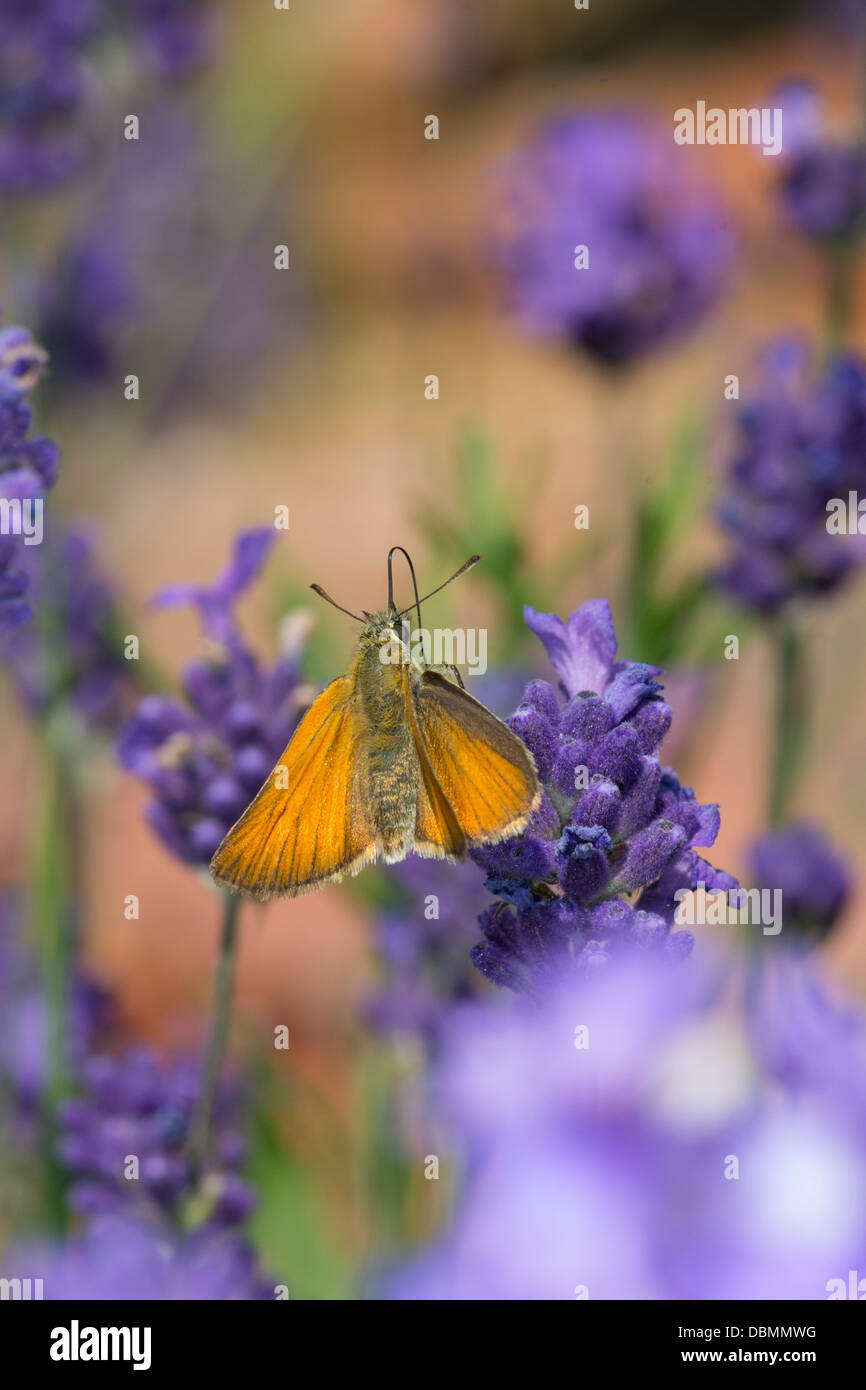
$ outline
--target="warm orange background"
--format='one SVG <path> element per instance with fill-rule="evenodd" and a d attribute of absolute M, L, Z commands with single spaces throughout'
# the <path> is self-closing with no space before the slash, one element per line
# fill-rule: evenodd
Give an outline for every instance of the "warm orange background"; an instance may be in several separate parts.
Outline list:
<path fill-rule="evenodd" d="M 609 425 L 640 448 L 639 474 L 656 475 L 685 404 L 714 423 L 718 446 L 706 469 L 717 467 L 727 429 L 722 378 L 736 371 L 747 395 L 756 347 L 778 329 L 821 330 L 823 287 L 820 263 L 811 249 L 779 231 L 772 202 L 776 163 L 747 148 L 705 150 L 707 172 L 717 178 L 741 228 L 742 258 L 733 295 L 695 338 L 649 359 L 614 402 L 595 371 L 563 350 L 524 341 L 497 304 L 484 251 L 487 169 L 547 109 L 622 101 L 642 104 L 664 123 L 682 104 L 759 105 L 777 81 L 807 72 L 818 81 L 840 126 L 854 121 L 859 75 L 855 54 L 804 25 L 719 37 L 710 45 L 648 36 L 631 51 L 584 56 L 578 42 L 556 62 L 564 26 L 596 22 L 563 4 L 548 34 L 531 1 L 484 7 L 474 46 L 489 56 L 489 77 L 461 73 L 460 6 L 352 0 L 326 5 L 296 2 L 288 15 L 237 4 L 223 54 L 198 93 L 218 138 L 241 166 L 250 195 L 278 189 L 261 254 L 285 239 L 291 246 L 292 270 L 311 286 L 312 309 L 302 348 L 264 364 L 253 398 L 142 433 L 131 409 L 108 391 L 100 409 L 62 417 L 63 470 L 55 505 L 98 519 L 105 562 L 118 574 L 143 647 L 174 672 L 194 647 L 197 624 L 187 611 L 154 613 L 143 604 L 164 582 L 207 580 L 222 566 L 235 531 L 268 520 L 279 502 L 291 508 L 291 529 L 274 552 L 268 578 L 242 610 L 263 653 L 273 639 L 266 598 L 275 573 L 299 585 L 316 579 L 343 602 L 371 608 L 383 599 L 385 551 L 397 542 L 411 549 L 424 582 L 432 585 L 419 500 L 449 496 L 456 440 L 468 421 L 481 421 L 495 441 L 507 487 L 517 484 L 535 450 L 546 449 L 551 465 L 524 524 L 536 560 L 587 539 L 573 529 L 573 508 L 582 501 L 607 540 L 600 554 L 560 594 L 562 615 L 586 596 L 608 595 L 617 611 L 629 538 L 628 460 L 610 442 Z M 97 972 L 121 993 L 130 1028 L 175 1043 L 195 1035 L 213 963 L 218 916 L 216 894 L 163 852 L 142 821 L 145 791 L 105 758 L 91 768 L 85 821 L 86 947 Z M 241 1007 L 256 1029 L 291 1021 L 294 1045 L 327 1072 L 345 1055 L 355 998 L 371 970 L 368 927 L 345 891 L 328 889 L 314 896 L 246 911 L 240 974 Z M 866 759 L 861 692 L 865 678 L 866 579 L 811 615 L 815 727 L 798 804 L 825 827 L 856 867 L 866 859 Z M 677 758 L 680 778 L 722 806 L 724 824 L 713 862 L 741 872 L 748 840 L 761 829 L 770 741 L 772 677 L 767 650 L 756 636 L 736 664 L 718 660 L 702 722 Z M 6 700 L 1 709 L 4 776 L 0 805 L 0 874 L 13 881 L 24 869 L 35 806 L 34 747 L 27 723 Z M 838 968 L 866 992 L 866 925 L 860 885 L 832 951 Z M 678 565 L 710 563 L 719 543 L 709 525 L 685 537 Z M 469 624 L 487 612 L 482 585 L 471 578 L 450 602 Z M 862 277 L 854 314 L 856 346 L 866 350 Z M 128 892 L 141 895 L 141 920 L 128 923 L 121 908 Z M 441 118 L 438 144 L 422 139 L 426 114 Z M 441 399 L 424 400 L 426 374 L 439 374 Z M 333 626 L 345 658 L 355 629 Z"/>

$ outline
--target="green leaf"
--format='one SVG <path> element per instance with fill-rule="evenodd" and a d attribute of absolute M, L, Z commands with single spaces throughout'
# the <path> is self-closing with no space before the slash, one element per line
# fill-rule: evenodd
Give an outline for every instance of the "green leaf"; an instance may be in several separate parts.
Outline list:
<path fill-rule="evenodd" d="M 354 1297 L 354 1274 L 350 1252 L 341 1245 L 331 1219 L 329 1199 L 314 1164 L 306 1161 L 283 1140 L 266 1103 L 260 1103 L 254 1116 L 249 1174 L 260 1198 L 249 1227 L 267 1277 L 273 1276 L 275 1284 L 286 1284 L 291 1299 L 312 1300 L 348 1300 Z M 273 1086 L 256 1087 L 263 1101 L 274 1101 Z"/>

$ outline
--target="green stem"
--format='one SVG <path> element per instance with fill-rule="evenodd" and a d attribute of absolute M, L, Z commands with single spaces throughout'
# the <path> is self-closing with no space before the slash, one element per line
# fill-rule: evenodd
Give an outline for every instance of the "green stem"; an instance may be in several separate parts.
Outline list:
<path fill-rule="evenodd" d="M 58 1109 L 71 1092 L 72 1083 L 68 1055 L 71 978 L 75 963 L 80 853 L 77 834 L 80 822 L 74 773 L 62 730 L 50 721 L 45 726 L 43 744 L 46 795 L 34 869 L 33 892 L 34 926 L 45 1007 L 45 1045 L 46 1073 L 41 1120 L 41 1150 L 46 1218 L 50 1228 L 61 1231 L 65 1225 L 65 1178 L 57 1159 Z"/>
<path fill-rule="evenodd" d="M 201 1092 L 191 1134 L 190 1149 L 194 1179 L 199 1181 L 206 1172 L 211 1146 L 213 1114 L 228 1040 L 238 937 L 238 926 L 240 899 L 237 895 L 226 893 L 220 951 L 214 982 Z"/>
<path fill-rule="evenodd" d="M 776 720 L 768 815 L 771 827 L 779 827 L 789 816 L 792 791 L 802 761 L 806 723 L 805 654 L 800 636 L 790 620 L 782 619 L 775 630 L 776 666 Z"/>
<path fill-rule="evenodd" d="M 832 357 L 844 349 L 850 326 L 854 284 L 854 271 L 858 247 L 849 241 L 842 241 L 832 244 L 826 253 L 827 279 L 826 321 L 827 357 Z"/>

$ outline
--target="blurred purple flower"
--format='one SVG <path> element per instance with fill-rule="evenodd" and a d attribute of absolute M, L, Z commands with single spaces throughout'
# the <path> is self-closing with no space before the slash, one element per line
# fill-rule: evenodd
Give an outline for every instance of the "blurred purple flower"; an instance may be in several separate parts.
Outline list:
<path fill-rule="evenodd" d="M 59 1107 L 56 1159 L 69 1180 L 68 1206 L 85 1224 L 85 1234 L 68 1246 L 39 1252 L 36 1276 L 45 1279 L 45 1298 L 61 1299 L 71 1280 L 84 1280 L 75 1297 L 148 1298 L 209 1298 L 254 1297 L 253 1256 L 247 1245 L 229 1235 L 246 1220 L 256 1205 L 255 1191 L 240 1173 L 247 1151 L 239 1123 L 239 1099 L 236 1087 L 223 1082 L 216 1099 L 212 1162 L 202 1183 L 198 1185 L 189 1157 L 189 1140 L 201 1083 L 200 1064 L 183 1058 L 161 1066 L 147 1047 L 136 1047 L 112 1057 L 95 1050 L 107 1036 L 108 997 L 79 969 L 72 974 L 64 1033 L 64 1055 L 76 1094 Z M 21 938 L 14 903 L 8 895 L 0 898 L 0 1075 L 16 1104 L 16 1133 L 32 1144 L 36 1122 L 43 1111 L 47 1081 L 48 1008 L 31 953 Z M 124 1232 L 128 1233 L 130 1258 L 125 1268 L 131 1282 L 122 1292 L 112 1285 Z M 9 1258 L 27 1264 L 26 1251 Z"/>
<path fill-rule="evenodd" d="M 850 492 L 866 496 L 866 365 L 853 355 L 832 359 L 815 379 L 810 374 L 809 351 L 801 341 L 786 339 L 775 341 L 765 353 L 763 390 L 738 410 L 739 439 L 717 509 L 720 523 L 730 536 L 731 551 L 717 579 L 734 600 L 769 615 L 797 596 L 823 594 L 836 588 L 866 557 L 866 541 L 858 534 L 831 534 L 829 505 L 836 500 L 847 512 Z"/>
<path fill-rule="evenodd" d="M 51 392 L 73 394 L 123 376 L 122 362 L 146 354 L 157 370 L 153 419 L 195 406 L 228 409 L 259 388 L 270 365 L 299 344 L 309 296 L 303 276 L 274 277 L 272 264 L 259 256 L 260 237 L 275 215 L 285 216 L 286 185 L 281 178 L 239 240 L 235 217 L 225 210 L 258 196 L 248 169 L 225 165 L 214 148 L 205 124 L 180 100 L 160 91 L 159 96 L 136 106 L 147 134 L 131 157 L 116 150 L 103 169 L 99 189 L 65 239 L 59 258 L 33 279 L 27 310 L 54 362 Z"/>
<path fill-rule="evenodd" d="M 0 0 L 0 187 L 21 195 L 49 191 L 76 178 L 88 162 L 93 133 L 87 128 L 89 112 L 98 83 L 96 68 L 97 44 L 118 32 L 133 61 L 140 59 L 161 77 L 183 78 L 211 58 L 219 28 L 218 17 L 210 0 L 124 0 L 118 5 L 109 5 L 100 0 Z M 93 48 L 93 64 L 86 54 Z"/>
<path fill-rule="evenodd" d="M 114 222 L 110 235 L 107 229 L 91 228 L 71 239 L 64 249 L 64 257 L 39 288 L 36 310 L 41 336 L 49 345 L 52 358 L 59 368 L 59 389 L 72 390 L 80 379 L 104 378 L 114 366 L 119 341 L 139 300 L 133 273 L 133 254 Z"/>
<path fill-rule="evenodd" d="M 4 1020 L 0 1036 L 0 1074 L 11 1090 L 19 1116 L 29 1122 L 40 1113 L 49 1070 L 47 1054 L 48 1008 L 35 963 L 22 935 L 20 914 L 11 895 L 0 896 L 0 1016 Z M 67 1065 L 73 1073 L 80 1067 L 105 1023 L 107 1011 L 107 995 L 87 976 L 79 972 L 72 981 L 67 1002 L 64 1047 Z"/>
<path fill-rule="evenodd" d="M 783 926 L 791 932 L 824 938 L 831 929 L 844 908 L 851 886 L 850 874 L 846 864 L 819 829 L 808 824 L 794 824 L 768 834 L 754 843 L 751 850 L 752 877 L 757 887 L 782 891 Z"/>
<path fill-rule="evenodd" d="M 52 390 L 78 392 L 82 381 L 99 382 L 118 370 L 119 355 L 139 345 L 170 342 L 176 319 L 184 319 L 186 332 L 196 293 L 201 293 L 203 263 L 210 265 L 213 253 L 206 198 L 208 156 L 197 121 L 167 97 L 136 106 L 149 137 L 135 148 L 135 159 L 117 151 L 105 165 L 98 190 L 66 238 L 59 258 L 34 283 L 30 314 L 56 365 Z"/>
<path fill-rule="evenodd" d="M 566 339 L 608 366 L 624 366 L 695 325 L 718 301 L 726 285 L 734 248 L 725 215 L 712 197 L 698 187 L 686 155 L 637 114 L 603 110 L 552 120 L 505 162 L 503 221 L 496 249 L 515 308 L 529 330 Z M 576 247 L 588 248 L 588 266 L 575 268 Z"/>
<path fill-rule="evenodd" d="M 114 631 L 114 595 L 98 566 L 90 537 L 84 530 L 69 528 L 53 532 L 40 546 L 23 551 L 22 570 L 29 582 L 29 593 L 40 614 L 39 621 L 17 627 L 0 639 L 0 657 L 10 672 L 23 702 L 36 716 L 43 717 L 62 704 L 92 730 L 115 728 L 132 685 L 131 672 L 136 664 L 123 660 L 120 631 Z"/>
<path fill-rule="evenodd" d="M 1 0 L 0 5 L 0 187 L 18 193 L 38 192 L 65 182 L 79 171 L 84 159 L 85 145 L 79 126 L 89 87 L 84 50 L 99 28 L 104 14 L 100 0 Z"/>
<path fill-rule="evenodd" d="M 199 68 L 212 58 L 219 30 L 219 18 L 211 0 L 122 0 L 136 28 L 138 38 L 150 63 L 160 75 L 173 78 L 182 77 Z"/>
<path fill-rule="evenodd" d="M 59 1158 L 72 1179 L 69 1197 L 71 1208 L 86 1216 L 112 1213 L 179 1220 L 194 1188 L 188 1145 L 196 1100 L 200 1090 L 200 1068 L 195 1062 L 179 1060 L 162 1069 L 148 1048 L 135 1048 L 118 1057 L 90 1055 L 81 1067 L 79 1095 L 62 1107 Z M 217 1163 L 206 1179 L 206 1213 L 208 1226 L 223 1228 L 242 1222 L 255 1206 L 253 1189 L 236 1172 L 244 1157 L 244 1145 L 236 1126 L 237 1097 L 224 1085 L 219 1101 L 215 1149 Z M 135 1158 L 138 1170 L 130 1177 L 129 1160 Z"/>
<path fill-rule="evenodd" d="M 500 901 L 484 910 L 480 921 L 486 940 L 471 952 L 478 969 L 496 983 L 532 992 L 560 974 L 598 966 L 620 951 L 635 946 L 680 958 L 691 950 L 691 934 L 672 931 L 679 889 L 689 890 L 702 880 L 710 889 L 730 889 L 737 881 L 707 864 L 694 849 L 714 844 L 719 828 L 718 806 L 697 804 L 693 791 L 681 786 L 673 770 L 660 764 L 657 750 L 671 722 L 671 712 L 660 696 L 659 669 L 642 663 L 615 660 L 616 642 L 609 605 L 603 600 L 589 600 L 564 623 L 556 615 L 524 610 L 528 627 L 540 637 L 559 676 L 564 701 L 545 680 L 531 682 L 517 711 L 507 722 L 532 752 L 544 791 L 542 802 L 523 835 L 475 851 L 472 858 L 488 872 L 487 886 Z"/>
<path fill-rule="evenodd" d="M 3 508 L 0 523 L 0 633 L 26 622 L 33 612 L 28 599 L 29 582 L 24 560 L 28 537 L 20 532 L 29 528 L 36 537 L 35 509 L 42 506 L 44 492 L 55 483 L 59 451 L 56 444 L 46 437 L 30 437 L 32 413 L 23 398 L 39 381 L 47 361 L 47 355 L 24 328 L 10 326 L 0 332 L 0 502 Z M 24 505 L 34 507 L 34 516 L 28 523 L 23 511 Z"/>
<path fill-rule="evenodd" d="M 264 782 L 290 738 L 300 714 L 299 670 L 305 632 L 297 621 L 286 626 L 282 651 L 272 669 L 265 670 L 244 642 L 236 626 L 233 609 L 238 596 L 258 574 L 276 533 L 263 529 L 240 535 L 231 564 L 210 589 L 174 585 L 157 597 L 160 604 L 194 603 L 200 610 L 204 629 L 203 653 L 183 674 L 184 705 L 169 697 L 146 696 L 122 732 L 117 753 L 123 766 L 146 780 L 154 795 L 148 818 L 163 843 L 182 860 L 206 867 L 223 837 Z"/>
<path fill-rule="evenodd" d="M 816 957 L 787 951 L 755 965 L 761 973 L 758 988 L 750 988 L 746 1024 L 753 1049 L 768 1077 L 795 1097 L 821 1095 L 858 1144 L 866 1144 L 866 1074 L 863 1019 L 860 1008 L 833 997 L 816 971 Z"/>
<path fill-rule="evenodd" d="M 762 1069 L 760 1043 L 779 1028 L 771 1012 L 752 1026 L 719 1005 L 719 980 L 694 961 L 673 974 L 656 959 L 632 955 L 607 971 L 577 975 L 535 1004 L 521 999 L 506 1007 L 486 1001 L 453 1012 L 436 1080 L 440 1112 L 448 1123 L 465 1175 L 452 1222 L 442 1239 L 386 1282 L 383 1297 L 406 1300 L 826 1299 L 828 1281 L 863 1265 L 866 1246 L 866 1110 L 861 1083 L 856 1123 L 840 1088 L 829 1084 L 830 1072 L 861 1079 L 865 1073 L 864 1028 L 827 1002 L 815 1042 L 824 1061 L 792 1091 L 779 1088 L 777 1075 Z"/>
<path fill-rule="evenodd" d="M 433 1043 L 445 1018 L 443 1004 L 474 995 L 478 978 L 468 955 L 477 935 L 477 920 L 488 899 L 473 863 L 451 864 L 414 856 L 388 869 L 388 881 L 397 891 L 399 900 L 389 911 L 379 913 L 376 924 L 378 955 L 385 977 L 364 1005 L 367 1021 L 378 1031 L 387 1035 L 418 1034 Z"/>
<path fill-rule="evenodd" d="M 4 1269 L 9 1277 L 41 1279 L 45 1301 L 231 1301 L 273 1298 L 273 1286 L 267 1288 L 256 1269 L 254 1254 L 246 1242 L 231 1233 L 196 1233 L 186 1236 L 167 1231 L 130 1217 L 113 1215 L 97 1218 L 81 1234 L 64 1246 L 30 1245 L 7 1252 Z"/>
<path fill-rule="evenodd" d="M 39 382 L 47 363 L 48 355 L 33 339 L 28 330 L 17 326 L 10 326 L 0 332 L 0 402 L 5 405 L 15 404 Z"/>
<path fill-rule="evenodd" d="M 788 83 L 773 97 L 771 105 L 782 108 L 785 134 L 780 194 L 786 220 L 802 234 L 813 239 L 853 239 L 861 234 L 866 223 L 866 149 L 860 140 L 839 140 L 826 131 L 817 93 L 811 83 L 801 81 Z"/>

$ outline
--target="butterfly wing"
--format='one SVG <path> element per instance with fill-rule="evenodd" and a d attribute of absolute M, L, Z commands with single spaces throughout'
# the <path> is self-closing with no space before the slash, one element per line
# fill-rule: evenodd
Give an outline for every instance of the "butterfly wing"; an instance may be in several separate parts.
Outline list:
<path fill-rule="evenodd" d="M 262 900 L 278 895 L 294 896 L 354 873 L 377 856 L 376 838 L 359 792 L 359 773 L 363 763 L 366 728 L 358 707 L 355 682 L 344 676 L 331 682 L 314 701 L 297 728 L 278 764 L 246 811 L 227 834 L 210 864 L 215 881 Z"/>
<path fill-rule="evenodd" d="M 407 675 L 407 696 L 421 772 L 416 821 L 416 852 L 430 856 L 462 856 L 466 848 L 507 838 L 521 831 L 540 802 L 541 793 L 532 756 L 517 736 L 472 696 L 437 671 L 429 669 L 414 680 Z"/>

